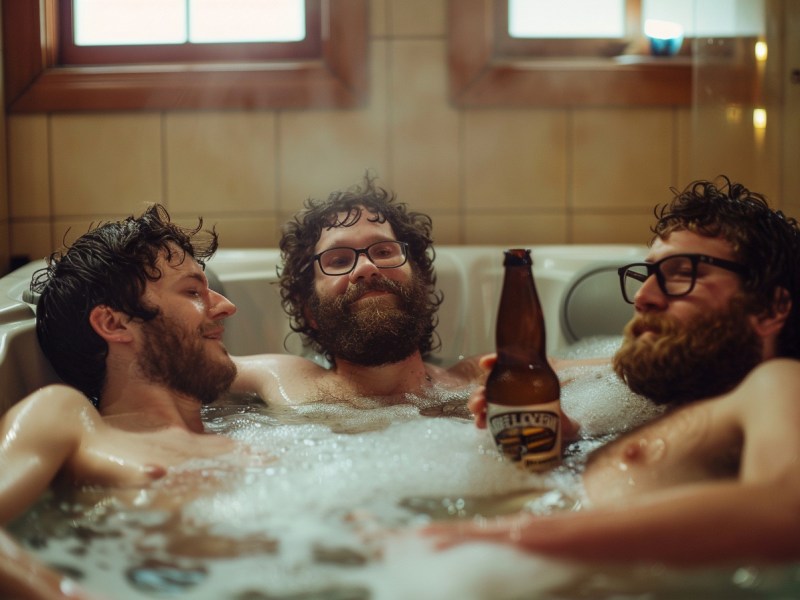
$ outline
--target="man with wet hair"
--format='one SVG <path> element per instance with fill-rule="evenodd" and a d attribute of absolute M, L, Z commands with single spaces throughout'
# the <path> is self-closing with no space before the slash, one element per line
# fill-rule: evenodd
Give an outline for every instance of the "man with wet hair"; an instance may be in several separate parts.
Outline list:
<path fill-rule="evenodd" d="M 368 176 L 360 186 L 331 194 L 325 201 L 308 199 L 303 210 L 285 225 L 280 245 L 283 263 L 280 279 L 282 303 L 291 320 L 292 329 L 304 336 L 305 342 L 327 359 L 329 368 L 290 355 L 267 355 L 235 359 L 240 373 L 234 388 L 259 392 L 267 402 L 296 404 L 313 401 L 385 404 L 419 402 L 422 409 L 435 411 L 436 401 L 451 398 L 443 404 L 462 405 L 473 384 L 484 376 L 473 359 L 466 359 L 447 370 L 424 361 L 435 345 L 436 310 L 443 299 L 435 288 L 430 217 L 410 210 Z"/>
<path fill-rule="evenodd" d="M 228 437 L 204 434 L 200 408 L 228 389 L 237 371 L 222 342 L 225 319 L 235 313 L 235 305 L 209 288 L 202 264 L 217 250 L 217 236 L 213 230 L 198 239 L 203 220 L 193 229 L 183 229 L 171 222 L 165 208 L 154 204 L 140 216 L 100 225 L 80 237 L 63 253 L 53 253 L 46 267 L 35 275 L 31 289 L 40 294 L 37 309 L 37 333 L 44 353 L 65 383 L 44 387 L 14 405 L 0 418 L 0 525 L 22 514 L 55 480 L 84 485 L 140 489 L 167 475 L 171 469 L 191 459 L 217 457 L 235 452 L 239 446 Z M 61 577 L 31 560 L 7 538 L 0 535 L 0 588 L 16 597 L 48 597 L 45 590 L 57 589 L 67 597 L 83 597 L 78 589 L 70 596 Z"/>
<path fill-rule="evenodd" d="M 427 530 L 442 547 L 471 540 L 503 542 L 525 550 L 576 560 L 625 563 L 652 562 L 683 566 L 726 564 L 738 561 L 785 562 L 800 559 L 800 370 L 798 338 L 798 284 L 800 280 L 800 242 L 797 222 L 770 208 L 763 197 L 723 177 L 720 182 L 696 181 L 656 212 L 657 222 L 646 261 L 619 268 L 623 295 L 636 311 L 626 328 L 623 345 L 614 358 L 614 368 L 631 388 L 670 408 L 663 416 L 624 435 L 596 451 L 589 459 L 583 478 L 588 510 L 545 517 L 518 516 L 510 520 L 481 525 L 441 524 Z M 480 389 L 469 399 L 479 427 L 485 427 L 485 397 Z"/>

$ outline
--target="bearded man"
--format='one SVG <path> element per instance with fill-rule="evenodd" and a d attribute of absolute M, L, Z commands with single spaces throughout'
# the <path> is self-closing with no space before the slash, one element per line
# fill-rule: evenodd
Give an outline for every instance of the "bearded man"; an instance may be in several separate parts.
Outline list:
<path fill-rule="evenodd" d="M 586 510 L 539 517 L 520 515 L 493 523 L 443 523 L 427 529 L 441 547 L 472 541 L 505 543 L 526 551 L 575 560 L 629 565 L 636 562 L 689 566 L 796 562 L 800 557 L 800 401 L 800 344 L 799 340 L 800 232 L 797 221 L 771 209 L 763 197 L 723 177 L 721 184 L 697 180 L 656 211 L 655 235 L 646 261 L 619 268 L 624 299 L 635 306 L 635 315 L 625 330 L 623 345 L 613 360 L 615 370 L 632 389 L 669 408 L 664 415 L 594 451 L 583 474 Z M 485 394 L 478 388 L 469 401 L 479 427 L 485 427 Z"/>
<path fill-rule="evenodd" d="M 65 384 L 42 387 L 0 415 L 0 525 L 5 525 L 32 504 L 52 482 L 105 488 L 116 501 L 125 502 L 133 491 L 149 490 L 151 501 L 166 508 L 188 500 L 188 491 L 162 493 L 150 486 L 193 459 L 237 455 L 241 447 L 231 438 L 205 433 L 201 417 L 201 406 L 214 400 L 232 383 L 237 370 L 222 341 L 225 320 L 237 311 L 228 299 L 209 288 L 203 264 L 217 249 L 217 234 L 212 230 L 201 236 L 202 218 L 195 229 L 185 229 L 171 222 L 165 207 L 155 204 L 139 216 L 101 224 L 78 238 L 65 252 L 54 252 L 43 269 L 35 273 L 31 288 L 40 295 L 36 311 L 37 334 L 42 350 Z M 89 598 L 59 575 L 40 564 L 0 531 L 0 590 L 16 598 Z"/>
<path fill-rule="evenodd" d="M 770 209 L 764 197 L 724 178 L 721 187 L 707 181 L 694 182 L 660 210 L 646 262 L 630 264 L 619 269 L 623 298 L 635 306 L 634 318 L 625 328 L 623 345 L 614 358 L 614 368 L 631 389 L 661 404 L 677 405 L 730 391 L 760 362 L 775 357 L 800 357 L 797 291 L 800 284 L 798 230 L 796 221 Z"/>
<path fill-rule="evenodd" d="M 268 403 L 289 404 L 324 401 L 389 404 L 419 401 L 427 409 L 431 408 L 430 400 L 446 398 L 463 405 L 470 390 L 486 376 L 475 359 L 465 359 L 447 370 L 424 361 L 434 346 L 437 309 L 443 298 L 435 289 L 430 217 L 410 210 L 391 193 L 375 185 L 374 180 L 366 178 L 361 186 L 331 194 L 325 201 L 308 199 L 303 210 L 285 225 L 280 245 L 284 265 L 280 277 L 282 304 L 291 318 L 292 329 L 329 362 L 325 367 L 304 358 L 288 355 L 266 355 L 235 358 L 239 373 L 233 390 L 258 392 Z"/>

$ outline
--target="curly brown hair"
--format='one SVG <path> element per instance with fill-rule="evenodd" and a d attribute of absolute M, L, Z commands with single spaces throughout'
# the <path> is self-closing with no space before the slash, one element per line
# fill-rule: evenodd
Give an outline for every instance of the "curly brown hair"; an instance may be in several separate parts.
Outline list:
<path fill-rule="evenodd" d="M 304 209 L 284 225 L 280 245 L 282 264 L 279 279 L 282 306 L 291 319 L 290 328 L 304 336 L 305 343 L 323 354 L 332 362 L 334 357 L 319 344 L 317 332 L 310 324 L 306 314 L 309 299 L 314 292 L 315 270 L 310 267 L 315 248 L 323 229 L 352 226 L 360 220 L 365 211 L 368 219 L 377 223 L 389 222 L 398 241 L 408 244 L 408 259 L 416 276 L 422 281 L 428 293 L 427 309 L 421 317 L 429 322 L 419 344 L 419 352 L 425 356 L 438 347 L 440 342 L 434 343 L 435 328 L 438 323 L 436 312 L 443 299 L 443 294 L 435 289 L 436 279 L 433 263 L 435 256 L 431 235 L 432 221 L 428 215 L 408 210 L 406 203 L 398 202 L 395 194 L 375 185 L 374 179 L 367 176 L 362 183 L 344 191 L 332 192 L 325 201 L 309 198 L 304 203 Z"/>
<path fill-rule="evenodd" d="M 720 176 L 715 182 L 700 180 L 690 183 L 683 191 L 671 190 L 675 195 L 672 202 L 654 207 L 657 222 L 651 229 L 656 237 L 663 239 L 675 230 L 687 230 L 707 237 L 720 237 L 731 244 L 737 260 L 746 267 L 747 273 L 743 278 L 744 293 L 751 309 L 757 314 L 773 312 L 777 292 L 782 288 L 787 291 L 791 300 L 791 310 L 778 339 L 778 352 L 780 356 L 800 357 L 800 304 L 797 299 L 800 282 L 800 234 L 796 219 L 785 216 L 781 211 L 771 209 L 765 197 L 761 194 L 749 191 L 743 184 L 731 182 L 727 176 Z"/>

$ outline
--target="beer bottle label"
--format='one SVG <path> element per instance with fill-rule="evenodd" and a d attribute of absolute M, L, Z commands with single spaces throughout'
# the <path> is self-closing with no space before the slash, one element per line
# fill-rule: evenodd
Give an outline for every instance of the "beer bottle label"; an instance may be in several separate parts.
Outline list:
<path fill-rule="evenodd" d="M 544 470 L 555 466 L 560 460 L 561 450 L 560 403 L 558 399 L 554 402 L 524 406 L 501 405 L 489 403 L 487 407 L 487 420 L 489 429 L 500 451 L 507 460 L 521 463 L 530 470 Z"/>

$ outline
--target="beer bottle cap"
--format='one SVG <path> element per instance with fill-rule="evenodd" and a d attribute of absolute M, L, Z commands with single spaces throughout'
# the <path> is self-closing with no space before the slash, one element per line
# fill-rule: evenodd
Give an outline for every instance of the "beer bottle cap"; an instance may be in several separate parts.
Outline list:
<path fill-rule="evenodd" d="M 531 250 L 529 249 L 509 249 L 504 252 L 505 257 L 504 262 L 504 266 L 523 266 L 532 265 Z"/>

